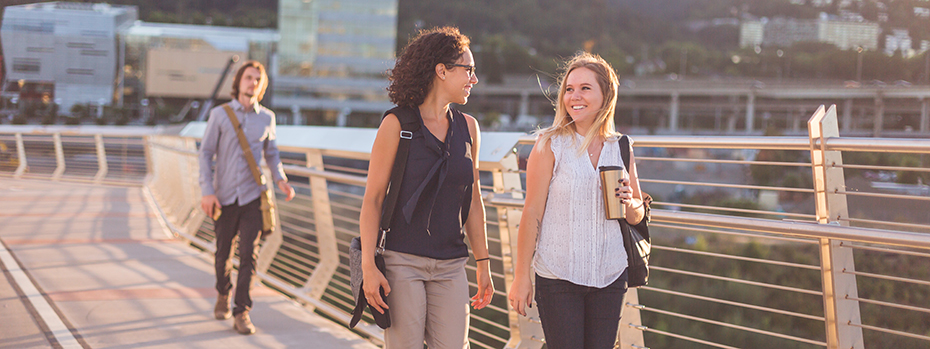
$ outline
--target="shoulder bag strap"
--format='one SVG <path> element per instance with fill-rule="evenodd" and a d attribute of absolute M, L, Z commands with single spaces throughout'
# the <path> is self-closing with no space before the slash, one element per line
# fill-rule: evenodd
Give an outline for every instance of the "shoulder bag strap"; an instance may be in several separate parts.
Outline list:
<path fill-rule="evenodd" d="M 244 155 L 255 180 L 260 187 L 265 187 L 264 178 L 260 172 L 243 131 L 240 126 L 240 123 L 232 108 L 229 104 L 224 104 L 223 107 L 227 114 L 235 130 Z"/>
<path fill-rule="evenodd" d="M 420 124 L 416 111 L 410 108 L 400 107 L 395 107 L 388 111 L 383 115 L 393 114 L 397 117 L 401 125 L 400 139 L 393 166 L 387 194 L 383 203 L 383 208 L 380 225 L 379 239 L 377 251 L 379 253 L 383 252 L 386 237 L 384 236 L 389 232 L 400 191 L 400 187 L 404 174 L 413 132 L 419 130 Z"/>
<path fill-rule="evenodd" d="M 624 166 L 629 174 L 630 168 L 630 146 L 629 139 L 627 135 L 623 135 L 619 143 L 621 154 L 621 156 Z"/>
<path fill-rule="evenodd" d="M 619 143 L 621 154 L 621 156 L 624 166 L 628 172 L 631 171 L 630 166 L 630 146 L 629 139 L 627 135 L 623 135 Z M 648 193 L 642 192 L 645 209 L 645 212 L 643 222 L 651 221 L 651 208 L 652 198 Z"/>

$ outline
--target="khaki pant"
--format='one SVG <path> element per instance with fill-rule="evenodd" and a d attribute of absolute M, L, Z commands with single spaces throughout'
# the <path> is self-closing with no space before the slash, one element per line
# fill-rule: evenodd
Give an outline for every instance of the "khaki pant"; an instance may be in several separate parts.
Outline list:
<path fill-rule="evenodd" d="M 468 348 L 469 306 L 469 289 L 464 267 L 468 257 L 449 260 L 440 260 L 387 250 L 384 253 L 386 269 L 385 276 L 391 288 L 387 301 L 390 308 L 392 326 L 384 331 L 385 349 L 421 349 L 425 341 L 430 349 Z"/>

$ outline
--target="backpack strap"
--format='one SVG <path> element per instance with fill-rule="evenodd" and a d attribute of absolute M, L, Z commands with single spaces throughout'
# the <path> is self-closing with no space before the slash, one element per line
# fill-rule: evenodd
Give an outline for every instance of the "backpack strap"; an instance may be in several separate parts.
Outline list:
<path fill-rule="evenodd" d="M 383 253 L 387 235 L 390 231 L 393 215 L 400 192 L 400 184 L 403 178 L 413 133 L 420 129 L 420 123 L 418 111 L 408 107 L 395 107 L 385 112 L 382 118 L 393 113 L 398 119 L 401 125 L 400 139 L 392 170 L 387 193 L 383 203 L 383 208 L 378 236 L 378 244 L 376 248 L 376 254 Z M 353 328 L 360 320 L 364 311 L 368 306 L 364 293 L 360 291 L 356 301 L 356 305 L 352 313 L 353 315 L 349 323 L 349 328 Z M 372 310 L 373 317 L 380 327 L 390 326 L 390 317 L 385 320 L 383 316 L 375 316 L 374 310 Z M 383 265 L 379 265 L 378 269 L 384 271 Z M 376 255 L 376 265 L 380 262 Z M 386 321 L 386 325 L 382 325 L 381 321 Z M 384 290 L 382 289 L 381 293 L 384 298 Z"/>
<path fill-rule="evenodd" d="M 381 219 L 377 252 L 380 253 L 384 251 L 385 237 L 386 233 L 390 232 L 390 228 L 400 191 L 400 187 L 404 174 L 413 133 L 419 130 L 421 124 L 418 110 L 408 107 L 395 107 L 385 112 L 383 117 L 393 113 L 397 118 L 401 125 L 400 140 L 392 170 L 388 191 L 383 204 L 383 209 Z"/>

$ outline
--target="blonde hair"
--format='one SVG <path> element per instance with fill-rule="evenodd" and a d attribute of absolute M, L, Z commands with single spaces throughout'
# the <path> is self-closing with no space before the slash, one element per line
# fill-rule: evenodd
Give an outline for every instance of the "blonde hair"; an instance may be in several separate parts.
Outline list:
<path fill-rule="evenodd" d="M 568 113 L 563 101 L 566 89 L 567 79 L 570 73 L 579 68 L 586 68 L 595 73 L 597 82 L 600 86 L 603 97 L 603 104 L 597 114 L 592 126 L 584 136 L 584 140 L 578 151 L 580 156 L 598 135 L 606 138 L 619 135 L 615 128 L 614 120 L 617 101 L 617 92 L 619 80 L 617 75 L 609 63 L 599 56 L 586 52 L 579 52 L 565 63 L 562 74 L 559 79 L 560 83 L 558 97 L 555 102 L 555 116 L 552 126 L 536 131 L 538 144 L 545 144 L 553 137 L 561 135 L 570 135 L 577 132 L 574 121 Z"/>

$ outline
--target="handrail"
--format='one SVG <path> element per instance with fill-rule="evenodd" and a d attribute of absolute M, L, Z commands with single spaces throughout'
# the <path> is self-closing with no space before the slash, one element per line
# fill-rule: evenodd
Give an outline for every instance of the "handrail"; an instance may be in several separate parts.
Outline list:
<path fill-rule="evenodd" d="M 816 221 L 820 214 L 806 211 L 716 206 L 712 203 L 689 203 L 661 197 L 652 211 L 654 235 L 657 239 L 654 257 L 681 248 L 663 244 L 667 231 L 682 236 L 720 236 L 726 239 L 798 246 L 806 253 L 819 249 L 821 258 L 799 262 L 738 255 L 729 250 L 693 250 L 691 254 L 700 258 L 817 273 L 837 273 L 831 282 L 846 283 L 851 276 L 854 283 L 819 290 L 764 280 L 658 263 L 653 266 L 656 273 L 649 287 L 629 290 L 627 295 L 641 303 L 660 294 L 801 318 L 826 324 L 849 317 L 825 311 L 823 319 L 789 308 L 774 307 L 715 296 L 692 295 L 662 284 L 663 278 L 701 278 L 723 283 L 749 285 L 821 297 L 841 312 L 859 313 L 858 303 L 915 311 L 916 307 L 898 304 L 892 299 L 859 296 L 854 292 L 843 294 L 843 290 L 856 290 L 855 276 L 918 286 L 926 284 L 917 277 L 891 276 L 873 269 L 857 271 L 841 259 L 842 251 L 857 250 L 922 258 L 930 257 L 930 236 L 903 230 L 923 231 L 920 224 L 887 222 L 867 217 L 839 215 L 825 224 L 803 221 L 742 217 L 738 214 L 803 218 Z M 336 320 L 345 322 L 352 301 L 347 283 L 348 238 L 357 233 L 358 206 L 364 190 L 366 171 L 357 160 L 368 160 L 369 154 L 355 151 L 308 148 L 290 145 L 280 147 L 290 160 L 283 167 L 291 178 L 309 178 L 293 185 L 301 194 L 293 203 L 278 202 L 283 233 L 265 242 L 259 262 L 259 276 L 271 285 Z M 516 317 L 503 300 L 512 278 L 512 264 L 524 194 L 517 152 L 500 142 L 496 147 L 507 155 L 499 163 L 482 161 L 480 169 L 494 179 L 481 185 L 488 214 L 489 245 L 492 251 L 492 278 L 505 281 L 495 285 L 495 303 L 484 310 L 472 312 L 473 334 L 482 340 L 472 338 L 474 347 L 498 347 L 505 338 L 507 348 L 538 348 L 544 341 L 536 314 L 531 318 Z M 817 171 L 821 170 L 840 171 L 844 169 L 927 172 L 902 166 L 875 166 L 754 160 L 757 150 L 888 152 L 930 154 L 930 141 L 874 138 L 858 139 L 839 137 L 748 137 L 660 136 L 634 136 L 636 148 L 746 149 L 747 158 L 735 160 L 639 156 L 638 161 L 666 166 L 690 166 L 701 163 L 745 168 L 755 165 Z M 172 231 L 210 252 L 212 245 L 212 223 L 199 211 L 196 138 L 171 136 L 148 136 L 145 157 L 150 161 L 148 187 L 161 215 Z M 846 198 L 866 195 L 877 200 L 903 200 L 906 195 L 879 193 L 846 193 L 845 187 L 817 186 L 813 189 L 724 182 L 718 187 L 751 195 L 756 191 L 775 192 L 787 195 L 820 195 L 829 187 L 829 194 Z M 624 323 L 632 323 L 620 338 L 624 347 L 648 347 L 642 338 L 643 332 L 702 343 L 707 339 L 681 329 L 660 332 L 645 325 L 655 317 L 641 318 L 637 310 L 624 309 Z M 97 160 L 106 165 L 107 151 L 112 151 L 112 136 L 77 132 L 20 134 L 9 133 L 0 128 L 0 141 L 15 139 L 26 142 L 25 148 L 64 142 L 67 149 L 67 135 L 94 135 Z M 69 162 L 69 169 L 91 168 L 88 161 L 73 163 L 66 148 L 64 159 L 34 159 L 35 149 L 26 154 L 22 143 L 17 145 L 17 152 L 35 168 L 49 168 L 49 163 Z M 649 193 L 655 187 L 710 182 L 702 179 L 650 178 L 648 171 L 641 182 Z M 854 331 L 868 330 L 897 333 L 877 325 L 864 326 L 855 321 L 840 321 L 836 325 Z M 803 338 L 760 328 L 760 332 L 788 340 L 819 344 L 822 337 Z M 382 341 L 381 330 L 363 322 L 361 333 L 374 342 Z M 533 136 L 512 137 L 514 147 L 533 144 Z M 826 346 L 831 349 L 844 340 L 827 333 Z M 751 327 L 732 322 L 722 326 L 754 332 Z M 714 209 L 718 214 L 679 211 Z M 70 143 L 92 144 L 89 138 Z M 61 180 L 81 180 L 65 174 Z M 915 205 L 928 201 L 918 195 Z M 695 314 L 693 321 L 708 322 Z M 669 315 L 682 313 L 668 307 Z M 320 229 L 331 224 L 329 234 Z M 111 171 L 120 168 L 110 163 Z"/>
<path fill-rule="evenodd" d="M 826 142 L 826 150 L 832 151 L 879 152 L 913 153 L 918 154 L 930 154 L 930 140 L 924 139 L 883 139 L 877 143 L 875 138 L 861 138 L 843 137 L 841 138 L 829 138 Z M 819 142 L 814 146 L 820 146 Z"/>
<path fill-rule="evenodd" d="M 802 151 L 809 150 L 811 146 L 810 139 L 803 137 L 742 137 L 720 136 L 674 136 L 634 135 L 634 147 L 685 148 L 734 149 L 781 150 L 797 150 Z M 883 152 L 908 153 L 930 154 L 930 140 L 925 139 L 869 138 L 838 137 L 826 139 L 826 151 Z M 535 136 L 528 136 L 520 137 L 520 144 L 531 144 L 535 143 Z M 820 141 L 815 141 L 814 146 L 820 147 Z"/>
<path fill-rule="evenodd" d="M 879 229 L 875 229 L 786 221 L 776 221 L 764 219 L 739 217 L 657 209 L 652 209 L 651 214 L 652 220 L 659 223 L 675 224 L 710 227 L 722 229 L 753 231 L 763 233 L 815 239 L 825 238 L 866 243 L 874 243 L 905 247 L 930 249 L 930 235 Z M 487 200 L 491 205 L 510 207 L 522 207 L 523 199 L 506 198 L 496 195 L 489 195 Z"/>
<path fill-rule="evenodd" d="M 873 243 L 905 247 L 930 249 L 930 235 L 887 230 L 840 226 L 831 224 L 820 224 L 784 221 L 778 221 L 730 216 L 723 217 L 716 215 L 688 212 L 675 212 L 663 210 L 652 210 L 652 218 L 658 222 L 687 225 L 694 225 L 727 229 L 732 229 L 805 238 L 822 238 L 869 243 Z"/>
<path fill-rule="evenodd" d="M 328 171 L 290 165 L 283 165 L 286 171 L 300 176 L 324 178 L 324 179 L 341 183 L 362 186 L 364 186 L 367 180 L 367 177 L 332 172 Z"/>

